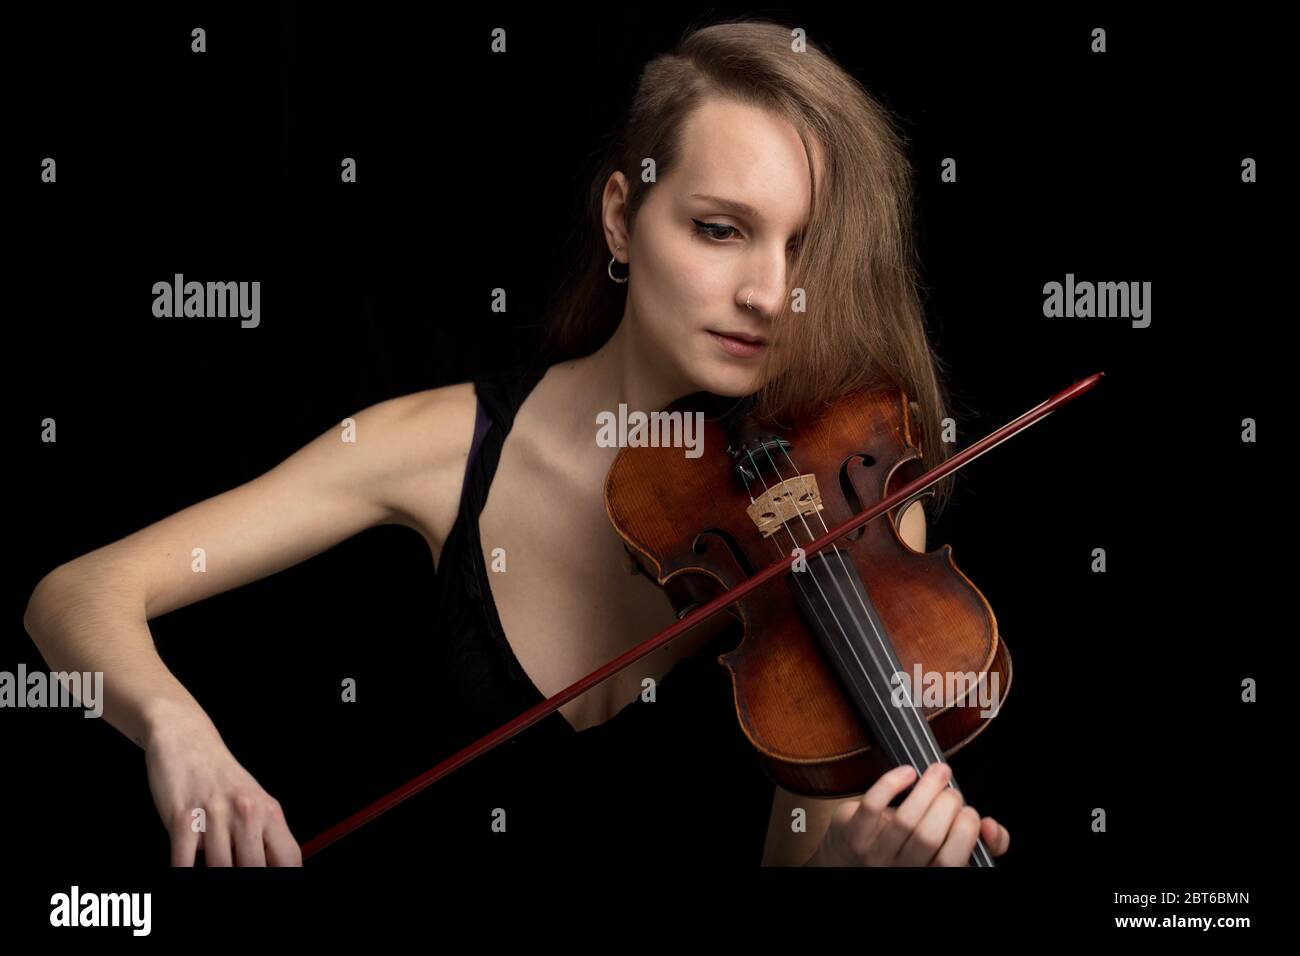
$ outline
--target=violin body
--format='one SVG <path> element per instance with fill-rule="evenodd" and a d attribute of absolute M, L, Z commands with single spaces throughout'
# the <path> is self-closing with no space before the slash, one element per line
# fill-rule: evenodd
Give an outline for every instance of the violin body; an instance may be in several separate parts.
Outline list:
<path fill-rule="evenodd" d="M 897 521 L 915 497 L 806 559 L 806 566 L 754 590 L 731 607 L 744 631 L 736 647 L 717 659 L 731 674 L 737 720 L 771 779 L 791 792 L 816 797 L 842 797 L 864 792 L 883 773 L 903 761 L 921 770 L 958 750 L 986 728 L 1009 690 L 1013 668 L 990 605 L 953 561 L 951 545 L 919 554 L 899 537 Z M 680 447 L 623 447 L 607 475 L 604 495 L 609 519 L 644 572 L 667 590 L 680 616 L 876 503 L 923 471 L 906 395 L 895 387 L 856 391 L 831 403 L 821 415 L 785 429 L 717 415 L 716 397 L 701 393 L 681 400 L 665 411 L 703 414 L 703 454 L 689 458 Z M 958 696 L 937 700 L 935 681 Z"/>

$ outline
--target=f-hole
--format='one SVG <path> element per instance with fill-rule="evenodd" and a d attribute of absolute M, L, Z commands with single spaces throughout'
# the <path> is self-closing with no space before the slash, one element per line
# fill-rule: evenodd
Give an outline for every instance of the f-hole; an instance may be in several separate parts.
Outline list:
<path fill-rule="evenodd" d="M 692 551 L 698 555 L 702 555 L 707 544 L 702 540 L 711 534 L 720 539 L 736 561 L 746 577 L 752 577 L 755 571 L 744 550 L 736 538 L 724 529 L 716 528 L 702 530 L 692 542 Z"/>
<path fill-rule="evenodd" d="M 849 465 L 856 459 L 861 459 L 865 467 L 875 467 L 876 459 L 868 453 L 859 452 L 851 455 L 842 462 L 839 475 L 842 492 L 853 514 L 857 514 L 864 510 L 864 506 L 851 481 L 848 474 Z M 866 531 L 866 524 L 845 535 L 842 540 L 852 542 L 857 541 Z"/>

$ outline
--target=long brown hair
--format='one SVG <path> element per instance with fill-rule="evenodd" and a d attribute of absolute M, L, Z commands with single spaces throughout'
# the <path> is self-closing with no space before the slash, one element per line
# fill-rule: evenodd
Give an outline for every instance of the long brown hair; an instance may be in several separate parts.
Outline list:
<path fill-rule="evenodd" d="M 885 107 L 811 39 L 796 53 L 791 27 L 753 17 L 688 27 L 673 49 L 650 60 L 639 78 L 624 126 L 613 138 L 590 183 L 580 241 L 579 266 L 547 304 L 544 350 L 553 361 L 589 354 L 606 342 L 624 315 L 625 287 L 609 281 L 602 221 L 603 186 L 616 169 L 628 177 L 627 226 L 630 235 L 650 186 L 640 175 L 642 158 L 654 157 L 657 177 L 665 175 L 677 161 L 683 121 L 708 97 L 728 98 L 779 113 L 799 131 L 813 176 L 809 223 L 790 264 L 791 291 L 804 290 L 803 309 L 795 312 L 791 295 L 773 317 L 770 347 L 764 350 L 763 383 L 750 399 L 755 416 L 778 421 L 817 413 L 828 401 L 860 387 L 890 385 L 900 388 L 914 404 L 913 425 L 928 469 L 953 454 L 940 437 L 949 397 L 922 318 L 912 215 L 913 173 L 901 136 Z M 934 506 L 941 512 L 951 494 L 951 475 L 934 487 Z M 814 152 L 824 164 L 824 180 L 818 183 Z"/>

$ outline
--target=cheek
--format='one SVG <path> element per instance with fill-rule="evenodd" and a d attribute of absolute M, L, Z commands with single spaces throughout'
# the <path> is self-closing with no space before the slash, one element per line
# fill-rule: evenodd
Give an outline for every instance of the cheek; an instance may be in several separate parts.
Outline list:
<path fill-rule="evenodd" d="M 696 324 L 705 323 L 707 319 L 715 319 L 720 313 L 720 297 L 724 295 L 725 284 L 716 268 L 711 268 L 697 256 L 677 267 L 676 280 L 678 300 L 683 308 L 688 310 L 691 317 Z"/>
<path fill-rule="evenodd" d="M 719 315 L 728 294 L 728 279 L 715 256 L 685 229 L 677 231 L 662 228 L 657 230 L 654 242 L 644 244 L 641 250 L 637 305 L 640 312 L 655 327 L 675 332 L 706 325 L 708 319 Z"/>

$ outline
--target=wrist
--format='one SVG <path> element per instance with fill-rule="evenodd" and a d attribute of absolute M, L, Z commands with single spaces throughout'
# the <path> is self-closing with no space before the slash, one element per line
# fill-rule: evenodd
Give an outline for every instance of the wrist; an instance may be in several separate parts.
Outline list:
<path fill-rule="evenodd" d="M 210 738 L 219 742 L 220 738 L 210 719 L 195 702 L 162 697 L 147 703 L 141 710 L 140 730 L 134 741 L 145 750 L 175 744 L 190 746 L 197 740 Z"/>

